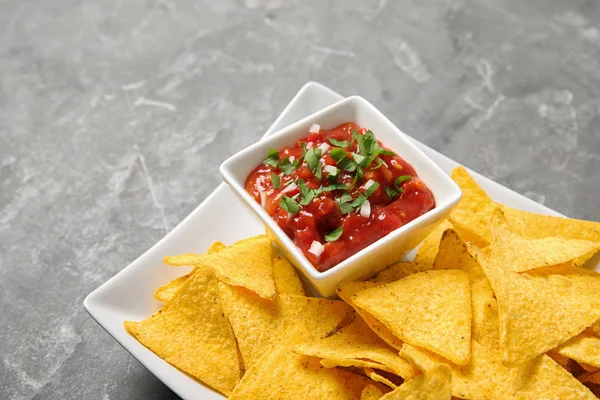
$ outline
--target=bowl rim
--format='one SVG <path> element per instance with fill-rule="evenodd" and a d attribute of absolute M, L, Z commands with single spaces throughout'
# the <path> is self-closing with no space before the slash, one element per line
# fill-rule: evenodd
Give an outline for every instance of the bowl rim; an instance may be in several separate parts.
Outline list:
<path fill-rule="evenodd" d="M 436 220 L 461 199 L 462 191 L 454 181 L 436 164 L 415 145 L 407 134 L 402 131 L 394 124 L 377 108 L 361 96 L 350 96 L 318 111 L 271 135 L 239 151 L 228 158 L 221 164 L 219 170 L 225 182 L 234 189 L 236 193 L 260 218 L 265 225 L 276 235 L 279 242 L 302 268 L 313 282 L 326 281 L 360 259 L 417 227 Z M 318 119 L 335 112 L 344 107 L 363 107 L 367 108 L 391 128 L 405 141 L 408 148 L 405 152 L 411 152 L 424 161 L 428 168 L 440 179 L 445 180 L 452 190 L 443 191 L 439 190 L 434 193 L 436 200 L 436 207 L 386 235 L 339 263 L 325 271 L 321 272 L 307 259 L 303 253 L 256 200 L 245 190 L 244 184 L 248 175 L 257 165 L 250 166 L 242 178 L 232 171 L 233 166 L 243 163 L 248 156 L 253 155 L 264 148 L 278 148 L 274 144 L 289 136 L 294 136 L 300 128 L 309 123 L 317 123 Z"/>

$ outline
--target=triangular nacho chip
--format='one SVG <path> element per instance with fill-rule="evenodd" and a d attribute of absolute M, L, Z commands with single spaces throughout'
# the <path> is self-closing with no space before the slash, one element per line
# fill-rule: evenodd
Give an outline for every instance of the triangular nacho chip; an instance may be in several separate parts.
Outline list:
<path fill-rule="evenodd" d="M 409 379 L 417 373 L 405 360 L 398 356 L 397 351 L 385 343 L 380 337 L 375 334 L 359 315 L 355 315 L 352 321 L 333 335 L 324 339 L 297 344 L 295 349 L 298 353 L 324 359 L 342 361 L 339 366 L 350 366 L 375 368 L 395 373 L 405 379 Z M 328 366 L 332 366 L 331 362 L 321 363 Z M 344 365 L 343 360 L 351 361 Z"/>
<path fill-rule="evenodd" d="M 404 383 L 394 390 L 381 397 L 381 400 L 450 400 L 452 391 L 451 378 L 452 380 L 451 370 L 448 365 L 439 365 Z"/>
<path fill-rule="evenodd" d="M 508 366 L 514 366 L 533 359 L 565 342 L 582 331 L 600 318 L 600 275 L 595 272 L 572 266 L 564 266 L 543 268 L 520 274 L 505 269 L 480 257 L 479 261 L 492 285 L 498 302 L 500 346 L 503 363 Z"/>
<path fill-rule="evenodd" d="M 284 346 L 277 346 L 270 350 L 251 368 L 247 372 L 229 399 L 233 400 L 252 399 L 271 400 L 306 399 L 359 400 L 364 387 L 374 382 L 366 378 L 343 370 L 323 368 L 320 364 L 318 359 L 297 354 Z"/>
<path fill-rule="evenodd" d="M 213 268 L 218 278 L 227 284 L 244 287 L 267 299 L 275 298 L 276 292 L 273 275 L 272 256 L 272 246 L 270 240 L 263 235 L 238 242 L 217 253 L 204 255 L 192 254 L 186 254 L 170 257 L 165 257 L 165 263 L 175 266 L 183 266 L 187 265 L 196 266 L 200 265 Z"/>
<path fill-rule="evenodd" d="M 194 270 L 191 271 L 191 272 L 183 276 L 177 278 L 161 286 L 155 291 L 154 296 L 157 300 L 165 303 L 171 299 L 178 290 L 182 288 L 185 283 L 193 274 Z M 222 250 L 228 246 L 222 243 L 217 241 L 212 244 L 207 250 L 206 254 L 212 254 Z"/>
<path fill-rule="evenodd" d="M 382 374 L 381 371 L 378 371 L 372 368 L 364 368 L 364 372 L 368 377 L 374 381 L 382 384 L 392 389 L 396 389 L 399 385 L 393 382 Z"/>
<path fill-rule="evenodd" d="M 535 238 L 554 237 L 585 240 L 595 242 L 600 242 L 600 222 L 573 219 L 532 213 L 504 206 L 500 206 L 504 212 L 509 224 L 514 232 L 522 236 Z"/>
<path fill-rule="evenodd" d="M 240 379 L 240 365 L 235 340 L 228 321 L 224 316 L 218 294 L 218 280 L 210 268 L 200 267 L 184 285 L 180 291 L 156 313 L 149 318 L 139 322 L 125 321 L 124 325 L 128 332 L 153 352 L 168 362 L 226 395 L 230 394 Z"/>
<path fill-rule="evenodd" d="M 465 272 L 458 270 L 433 270 L 411 275 L 401 280 L 358 292 L 352 297 L 352 301 L 359 307 L 367 311 L 392 331 L 395 336 L 408 343 L 429 349 L 458 364 L 468 364 L 470 355 L 471 321 L 471 301 L 469 279 Z"/>
<path fill-rule="evenodd" d="M 445 231 L 452 228 L 452 224 L 449 220 L 445 219 L 427 236 L 420 246 L 415 256 L 414 262 L 426 266 L 432 266 L 437 255 L 441 238 Z"/>
<path fill-rule="evenodd" d="M 290 294 L 304 296 L 305 292 L 302 284 L 293 266 L 288 259 L 283 256 L 276 256 L 273 260 L 273 275 L 277 294 Z"/>
<path fill-rule="evenodd" d="M 384 325 L 368 312 L 361 308 L 356 306 L 352 299 L 353 295 L 359 292 L 379 285 L 379 283 L 366 281 L 364 282 L 350 282 L 342 283 L 337 289 L 338 296 L 348 304 L 353 307 L 356 311 L 363 319 L 371 329 L 389 345 L 398 350 L 402 349 L 402 341 L 398 338 Z"/>
<path fill-rule="evenodd" d="M 430 265 L 428 261 L 423 263 L 417 262 L 399 262 L 387 268 L 379 273 L 373 278 L 372 277 L 372 282 L 376 282 L 379 284 L 387 283 L 402 279 L 406 277 L 415 273 L 421 272 L 432 269 L 432 262 Z"/>
<path fill-rule="evenodd" d="M 273 301 L 263 299 L 247 289 L 220 283 L 219 292 L 225 315 L 229 320 L 238 344 L 246 368 L 251 367 L 272 344 L 277 343 L 291 322 L 298 320 L 306 323 L 308 329 L 313 336 L 319 338 L 325 337 L 343 321 L 351 310 L 349 306 L 341 301 L 292 295 L 279 295 Z"/>
<path fill-rule="evenodd" d="M 556 237 L 530 238 L 521 236 L 512 232 L 504 215 L 500 209 L 496 209 L 489 224 L 493 234 L 493 240 L 491 247 L 490 261 L 503 266 L 507 269 L 517 272 L 523 272 L 534 269 L 568 263 L 576 261 L 581 264 L 594 255 L 600 248 L 600 242 L 594 242 L 583 240 Z"/>
<path fill-rule="evenodd" d="M 488 245 L 491 241 L 491 233 L 488 227 L 489 220 L 492 212 L 496 207 L 489 196 L 476 182 L 463 167 L 457 167 L 451 172 L 451 177 L 461 188 L 463 195 L 459 203 L 450 214 L 449 219 L 457 230 L 465 240 L 472 242 L 480 248 Z"/>
<path fill-rule="evenodd" d="M 600 338 L 593 330 L 588 329 L 564 343 L 552 351 L 574 360 L 581 364 L 584 363 L 595 367 L 600 368 Z"/>
<path fill-rule="evenodd" d="M 496 299 L 490 283 L 476 258 L 482 252 L 474 246 L 468 246 L 453 229 L 445 231 L 441 240 L 439 252 L 434 263 L 434 269 L 459 269 L 464 271 L 469 277 L 471 285 L 472 327 L 471 337 L 486 347 L 498 348 L 498 316 Z"/>

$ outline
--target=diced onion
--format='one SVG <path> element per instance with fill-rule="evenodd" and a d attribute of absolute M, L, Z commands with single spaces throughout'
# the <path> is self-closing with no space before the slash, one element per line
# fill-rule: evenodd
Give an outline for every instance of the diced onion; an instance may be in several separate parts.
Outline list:
<path fill-rule="evenodd" d="M 292 162 L 295 160 L 295 156 L 291 155 L 290 157 L 289 155 L 289 161 Z"/>
<path fill-rule="evenodd" d="M 321 243 L 317 241 L 313 241 L 308 251 L 317 257 L 318 257 L 323 253 L 324 249 L 324 247 Z"/>
<path fill-rule="evenodd" d="M 290 192 L 296 189 L 297 189 L 297 187 L 296 183 L 291 183 L 283 190 L 280 192 L 283 194 Z"/>
<path fill-rule="evenodd" d="M 371 208 L 369 200 L 365 200 L 362 205 L 360 209 L 360 215 L 365 218 L 369 218 L 369 217 L 371 213 Z"/>
<path fill-rule="evenodd" d="M 333 175 L 337 174 L 338 170 L 337 167 L 330 165 L 326 165 L 323 167 L 323 171 L 329 174 L 333 174 Z"/>
<path fill-rule="evenodd" d="M 310 133 L 318 133 L 320 130 L 320 125 L 313 123 L 309 130 Z"/>
<path fill-rule="evenodd" d="M 264 208 L 266 205 L 267 195 L 268 194 L 264 191 L 260 193 L 261 205 Z"/>
<path fill-rule="evenodd" d="M 321 150 L 321 154 L 323 154 L 329 150 L 330 146 L 330 145 L 326 143 L 322 143 L 322 144 L 318 146 L 318 150 L 319 149 Z"/>
<path fill-rule="evenodd" d="M 369 179 L 364 185 L 364 189 L 367 190 L 375 183 L 375 181 L 371 179 Z"/>

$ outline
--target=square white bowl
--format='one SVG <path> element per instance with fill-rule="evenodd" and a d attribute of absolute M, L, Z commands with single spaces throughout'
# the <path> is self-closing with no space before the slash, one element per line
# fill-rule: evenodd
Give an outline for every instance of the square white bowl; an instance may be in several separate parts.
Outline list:
<path fill-rule="evenodd" d="M 246 148 L 231 157 L 221 164 L 220 171 L 225 181 L 233 188 L 235 192 L 264 223 L 275 241 L 279 244 L 283 251 L 314 287 L 321 296 L 330 297 L 334 295 L 336 287 L 342 282 L 367 278 L 400 259 L 427 236 L 458 202 L 462 195 L 460 188 L 401 131 L 368 101 L 358 96 L 352 96 L 323 109 L 274 134 L 270 137 Z M 417 174 L 432 191 L 436 204 L 435 208 L 405 225 L 397 229 L 328 270 L 323 272 L 318 271 L 264 209 L 245 189 L 245 181 L 252 170 L 263 161 L 270 148 L 280 149 L 286 146 L 293 146 L 297 140 L 307 137 L 309 129 L 313 123 L 319 124 L 323 129 L 332 129 L 345 122 L 353 122 L 372 131 L 380 141 L 413 166 Z"/>

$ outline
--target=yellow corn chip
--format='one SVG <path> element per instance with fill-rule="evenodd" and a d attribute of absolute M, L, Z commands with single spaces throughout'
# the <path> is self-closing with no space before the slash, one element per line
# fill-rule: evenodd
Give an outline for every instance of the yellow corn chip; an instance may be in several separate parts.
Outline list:
<path fill-rule="evenodd" d="M 596 321 L 592 326 L 592 330 L 597 334 L 600 335 L 600 321 Z"/>
<path fill-rule="evenodd" d="M 511 272 L 479 256 L 479 261 L 492 285 L 498 302 L 500 347 L 503 363 L 508 366 L 515 366 L 530 360 L 558 346 L 579 333 L 600 318 L 600 275 L 595 272 L 572 266 L 562 266 L 538 269 L 522 274 Z"/>
<path fill-rule="evenodd" d="M 517 272 L 522 272 L 534 269 L 567 263 L 571 263 L 576 260 L 581 264 L 594 255 L 600 248 L 600 242 L 594 242 L 583 240 L 561 238 L 557 237 L 529 238 L 512 233 L 503 212 L 496 208 L 489 224 L 493 234 L 493 241 L 491 247 L 491 262 L 502 265 L 507 269 Z"/>
<path fill-rule="evenodd" d="M 570 339 L 555 349 L 554 350 L 556 353 L 574 360 L 580 364 L 584 363 L 600 369 L 600 338 L 593 330 L 589 329 Z"/>
<path fill-rule="evenodd" d="M 568 239 L 574 239 L 585 240 L 595 242 L 600 242 L 600 222 L 582 220 L 537 214 L 511 208 L 505 206 L 501 206 L 507 219 L 509 224 L 514 232 L 522 236 L 535 238 L 554 237 L 558 237 Z"/>
<path fill-rule="evenodd" d="M 187 254 L 171 257 L 165 257 L 165 263 L 175 266 L 191 265 L 195 266 L 200 265 L 213 268 L 218 278 L 227 284 L 244 287 L 267 299 L 275 298 L 276 292 L 273 275 L 272 256 L 272 249 L 271 242 L 264 235 L 238 242 L 217 253 L 207 255 Z"/>
<path fill-rule="evenodd" d="M 381 398 L 385 393 L 385 392 L 378 387 L 372 384 L 365 386 L 361 395 L 360 400 L 377 400 Z"/>
<path fill-rule="evenodd" d="M 367 282 L 347 282 L 340 285 L 337 290 L 338 296 L 347 303 L 354 308 L 372 330 L 388 344 L 399 351 L 402 347 L 402 341 L 395 336 L 390 330 L 367 311 L 361 308 L 356 306 L 352 299 L 353 295 L 363 290 L 380 285 L 378 283 L 365 281 Z"/>
<path fill-rule="evenodd" d="M 291 294 L 303 296 L 306 295 L 302 284 L 293 266 L 288 259 L 282 256 L 276 256 L 273 260 L 273 275 L 277 294 Z"/>
<path fill-rule="evenodd" d="M 392 381 L 385 377 L 379 372 L 372 368 L 364 368 L 364 371 L 367 376 L 371 379 L 376 382 L 381 383 L 388 387 L 392 389 L 397 389 L 398 385 L 392 382 Z"/>
<path fill-rule="evenodd" d="M 439 252 L 434 263 L 434 269 L 461 269 L 469 276 L 471 286 L 472 328 L 471 337 L 486 347 L 493 348 L 498 348 L 498 319 L 497 304 L 493 290 L 476 257 L 481 255 L 482 251 L 473 246 L 468 246 L 453 229 L 445 231 L 440 242 Z"/>
<path fill-rule="evenodd" d="M 312 335 L 318 338 L 324 337 L 339 325 L 351 310 L 345 302 L 292 295 L 280 295 L 271 301 L 263 299 L 247 289 L 220 283 L 219 288 L 219 293 L 225 314 L 231 324 L 235 336 L 246 368 L 250 368 L 271 345 L 278 342 L 291 322 L 298 320 L 306 323 L 307 328 Z"/>
<path fill-rule="evenodd" d="M 339 366 L 347 366 L 366 367 L 379 369 L 394 373 L 405 379 L 409 379 L 417 373 L 415 369 L 397 354 L 397 351 L 388 345 L 372 331 L 363 319 L 356 314 L 352 321 L 332 336 L 320 340 L 298 344 L 295 349 L 298 353 L 325 359 L 321 362 L 326 367 Z"/>
<path fill-rule="evenodd" d="M 500 362 L 500 357 L 497 351 L 486 349 L 473 340 L 472 345 L 472 355 L 470 363 L 465 366 L 452 368 L 452 395 L 459 398 L 472 399 L 594 399 L 593 395 L 568 372 L 555 363 L 550 357 L 543 355 L 528 364 L 526 369 L 521 367 L 509 369 Z"/>
<path fill-rule="evenodd" d="M 394 390 L 381 397 L 382 400 L 450 400 L 452 389 L 451 380 L 452 378 L 450 366 L 442 364 L 424 372 L 423 374 L 404 383 Z"/>
<path fill-rule="evenodd" d="M 425 371 L 430 370 L 440 365 L 455 365 L 438 355 L 420 347 L 411 345 L 407 343 L 404 343 L 399 355 L 420 371 L 424 372 Z"/>
<path fill-rule="evenodd" d="M 399 281 L 386 284 L 359 292 L 352 296 L 352 301 L 359 307 L 367 311 L 387 327 L 399 338 L 405 342 L 431 350 L 458 364 L 467 364 L 470 356 L 471 319 L 471 301 L 469 279 L 465 272 L 458 270 L 433 270 L 411 275 Z"/>
<path fill-rule="evenodd" d="M 437 254 L 441 238 L 445 231 L 452 228 L 452 223 L 447 219 L 443 221 L 428 235 L 420 246 L 413 262 L 426 266 L 432 266 Z"/>
<path fill-rule="evenodd" d="M 449 219 L 460 234 L 466 240 L 472 242 L 480 248 L 486 246 L 491 242 L 491 234 L 488 225 L 491 214 L 496 207 L 489 196 L 485 192 L 468 173 L 463 167 L 457 167 L 452 171 L 451 176 L 454 181 L 459 185 L 462 190 L 463 196 L 459 203 L 450 214 Z"/>
<path fill-rule="evenodd" d="M 189 273 L 183 276 L 177 278 L 161 286 L 155 291 L 154 296 L 158 301 L 165 302 L 169 301 L 174 295 L 184 284 L 192 275 L 194 270 Z M 215 242 L 207 249 L 207 254 L 211 254 L 220 251 L 227 246 L 220 242 Z"/>
<path fill-rule="evenodd" d="M 421 272 L 432 269 L 432 264 L 427 263 L 407 262 L 399 262 L 382 271 L 375 276 L 371 281 L 376 282 L 379 284 L 387 283 L 402 279 L 417 272 Z"/>
<path fill-rule="evenodd" d="M 276 346 L 265 354 L 245 375 L 231 396 L 230 400 L 254 399 L 269 400 L 304 399 L 359 400 L 364 388 L 373 382 L 366 378 L 340 369 L 328 369 L 321 366 L 318 359 L 296 354 L 284 346 Z"/>
<path fill-rule="evenodd" d="M 240 365 L 235 340 L 229 324 L 223 313 L 218 296 L 218 280 L 210 268 L 199 267 L 195 273 L 163 308 L 149 318 L 139 322 L 125 321 L 124 325 L 128 332 L 148 348 L 166 361 L 226 395 L 230 394 L 240 379 Z"/>

